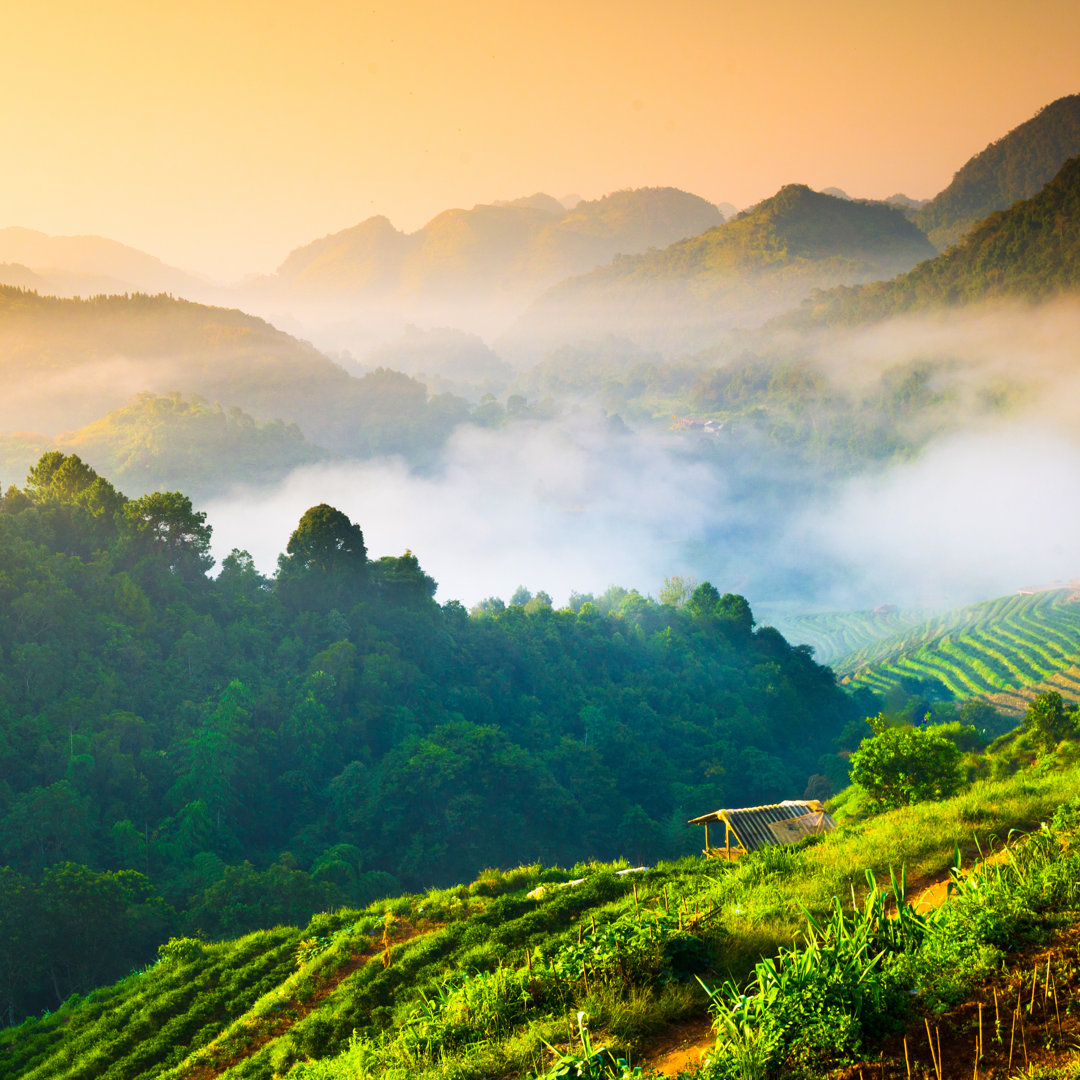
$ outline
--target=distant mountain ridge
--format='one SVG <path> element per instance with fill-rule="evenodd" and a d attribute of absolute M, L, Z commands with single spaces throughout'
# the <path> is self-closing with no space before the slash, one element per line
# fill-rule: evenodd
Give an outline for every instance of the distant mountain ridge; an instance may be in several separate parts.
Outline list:
<path fill-rule="evenodd" d="M 433 296 L 466 294 L 480 288 L 505 292 L 535 290 L 605 262 L 617 254 L 637 252 L 705 231 L 724 219 L 715 205 L 697 196 L 669 187 L 619 191 L 566 210 L 557 200 L 541 193 L 511 202 L 442 211 L 419 231 L 409 234 L 398 231 L 385 217 L 375 217 L 292 251 L 272 277 L 259 283 L 264 287 L 309 293 Z"/>
<path fill-rule="evenodd" d="M 1019 200 L 1033 197 L 1060 170 L 1065 161 L 1080 154 L 1080 93 L 1056 100 L 974 156 L 958 171 L 948 186 L 912 216 L 940 250 L 954 243 L 977 222 L 998 210 L 1003 210 Z"/>
<path fill-rule="evenodd" d="M 0 265 L 0 279 L 0 283 L 32 288 L 46 294 L 70 297 L 129 292 L 168 293 L 190 299 L 205 298 L 214 287 L 197 276 L 168 265 L 158 258 L 117 241 L 98 236 L 55 236 L 23 227 L 0 228 Z"/>
<path fill-rule="evenodd" d="M 816 297 L 793 320 L 854 323 L 872 321 L 898 314 L 997 299 L 1046 300 L 1058 294 L 1080 290 L 1080 156 L 1069 160 L 1055 177 L 1037 195 L 991 215 L 968 234 L 960 244 L 894 280 L 835 290 Z"/>
<path fill-rule="evenodd" d="M 0 286 L 0 430 L 53 436 L 95 422 L 107 413 L 124 407 L 138 393 L 199 395 L 210 402 L 239 407 L 257 420 L 295 422 L 318 447 L 363 456 L 370 453 L 419 453 L 428 445 L 437 445 L 467 412 L 466 403 L 449 398 L 430 402 L 424 386 L 402 374 L 379 369 L 357 379 L 309 345 L 244 312 L 178 300 L 165 295 L 107 296 L 84 300 L 47 297 L 14 288 Z"/>
<path fill-rule="evenodd" d="M 655 345 L 675 327 L 702 340 L 680 339 L 680 346 L 699 345 L 720 328 L 755 325 L 797 303 L 814 289 L 890 276 L 936 254 L 926 237 L 899 209 L 881 202 L 851 200 L 813 191 L 805 185 L 791 184 L 728 222 L 659 250 L 616 258 L 611 264 L 558 284 L 540 299 L 515 329 L 515 338 L 544 333 L 546 327 L 574 326 L 581 338 L 636 331 L 644 343 Z"/>

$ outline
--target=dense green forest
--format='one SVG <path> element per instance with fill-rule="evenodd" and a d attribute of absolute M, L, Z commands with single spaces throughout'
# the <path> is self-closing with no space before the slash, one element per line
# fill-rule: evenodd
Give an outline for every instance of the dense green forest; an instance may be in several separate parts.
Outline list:
<path fill-rule="evenodd" d="M 52 452 L 41 458 L 22 487 L 8 487 L 0 515 L 0 830 L 0 966 L 10 1015 L 41 1007 L 123 971 L 167 933 L 233 934 L 380 895 L 468 878 L 483 867 L 536 859 L 565 863 L 616 853 L 647 861 L 693 848 L 685 818 L 720 805 L 800 796 L 860 707 L 837 688 L 833 674 L 769 627 L 757 627 L 746 601 L 703 584 L 679 607 L 616 590 L 616 607 L 587 602 L 556 612 L 540 593 L 525 606 L 490 604 L 473 616 L 456 601 L 434 602 L 435 584 L 411 553 L 369 559 L 360 527 L 330 506 L 315 506 L 302 517 L 271 581 L 261 577 L 246 554 L 235 551 L 210 578 L 209 528 L 186 496 L 164 491 L 129 500 L 75 456 Z M 49 929 L 59 903 L 74 923 L 63 936 Z"/>
<path fill-rule="evenodd" d="M 799 326 L 811 321 L 835 324 L 863 322 L 916 311 L 1004 298 L 1039 302 L 1080 288 L 1080 156 L 1069 160 L 1037 195 L 991 215 L 970 232 L 959 245 L 894 280 L 832 290 L 814 297 L 792 321 Z"/>
<path fill-rule="evenodd" d="M 1046 106 L 1033 117 L 988 146 L 965 163 L 945 189 L 911 216 L 941 250 L 955 243 L 970 227 L 996 211 L 1006 209 L 1016 201 L 1032 197 L 1059 171 L 1064 162 L 1080 153 L 1080 95 L 1073 94 L 1057 100 Z"/>

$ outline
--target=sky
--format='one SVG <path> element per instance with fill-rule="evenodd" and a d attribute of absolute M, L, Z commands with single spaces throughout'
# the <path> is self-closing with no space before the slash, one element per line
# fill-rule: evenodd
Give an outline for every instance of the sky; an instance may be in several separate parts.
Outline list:
<path fill-rule="evenodd" d="M 293 247 L 380 213 L 410 232 L 443 209 L 544 191 L 593 198 L 620 188 L 668 184 L 744 208 L 790 182 L 839 187 L 858 197 L 935 195 L 969 156 L 1058 97 L 1079 91 L 1080 6 L 1072 0 L 915 0 L 903 7 L 856 0 L 756 0 L 630 0 L 527 2 L 401 0 L 393 5 L 336 2 L 56 0 L 49 4 L 6 4 L 0 49 L 0 133 L 7 167 L 0 171 L 0 225 L 20 225 L 59 235 L 102 234 L 223 281 L 275 268 Z"/>

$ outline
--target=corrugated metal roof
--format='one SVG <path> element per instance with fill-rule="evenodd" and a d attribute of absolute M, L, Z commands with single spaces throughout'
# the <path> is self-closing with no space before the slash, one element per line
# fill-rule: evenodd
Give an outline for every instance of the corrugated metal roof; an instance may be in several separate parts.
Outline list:
<path fill-rule="evenodd" d="M 691 820 L 690 824 L 706 824 L 714 821 L 727 823 L 745 850 L 749 852 L 765 846 L 776 845 L 802 836 L 836 829 L 835 821 L 824 810 L 823 804 L 817 800 L 804 801 L 788 800 L 780 803 L 748 808 L 724 809 Z M 809 818 L 813 820 L 804 822 L 798 819 Z M 770 826 L 782 826 L 775 829 Z"/>

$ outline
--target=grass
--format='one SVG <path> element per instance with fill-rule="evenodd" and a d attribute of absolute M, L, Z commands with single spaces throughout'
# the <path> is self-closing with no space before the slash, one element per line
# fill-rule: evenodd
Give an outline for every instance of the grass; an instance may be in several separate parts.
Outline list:
<path fill-rule="evenodd" d="M 621 876 L 622 863 L 484 871 L 473 884 L 381 901 L 364 909 L 319 914 L 305 928 L 280 928 L 221 943 L 175 943 L 162 963 L 0 1035 L 0 1079 L 212 1080 L 216 1077 L 312 1080 L 370 1077 L 448 1078 L 533 1076 L 551 1072 L 562 1058 L 582 1059 L 580 1012 L 592 1047 L 611 1051 L 593 1065 L 617 1071 L 617 1058 L 636 1062 L 659 1030 L 706 1010 L 707 998 L 699 983 L 744 985 L 758 964 L 801 940 L 809 915 L 823 922 L 867 896 L 867 868 L 882 882 L 903 865 L 913 889 L 950 871 L 958 847 L 965 863 L 1005 841 L 1013 830 L 1033 830 L 1080 787 L 1080 765 L 1065 751 L 1015 775 L 982 776 L 956 798 L 865 818 L 851 790 L 833 802 L 840 829 L 795 847 L 765 849 L 732 864 L 692 857 Z M 561 887 L 579 876 L 584 885 Z"/>

